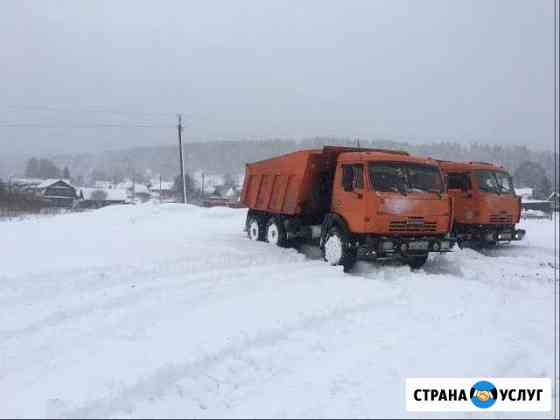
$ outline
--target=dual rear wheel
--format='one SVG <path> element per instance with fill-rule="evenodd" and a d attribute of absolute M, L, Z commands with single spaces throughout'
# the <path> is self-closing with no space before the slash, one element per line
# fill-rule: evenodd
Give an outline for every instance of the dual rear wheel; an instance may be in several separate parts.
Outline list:
<path fill-rule="evenodd" d="M 252 240 L 265 241 L 281 247 L 285 246 L 287 241 L 287 235 L 283 224 L 281 220 L 275 217 L 272 217 L 265 221 L 257 217 L 253 216 L 248 220 L 247 229 L 248 237 Z"/>

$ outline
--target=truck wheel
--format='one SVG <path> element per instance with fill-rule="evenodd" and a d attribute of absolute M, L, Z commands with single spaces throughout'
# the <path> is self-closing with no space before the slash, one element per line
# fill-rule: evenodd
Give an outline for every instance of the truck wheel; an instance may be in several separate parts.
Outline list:
<path fill-rule="evenodd" d="M 345 272 L 349 271 L 355 264 L 357 257 L 357 252 L 353 249 L 349 249 L 346 237 L 336 228 L 334 227 L 328 231 L 323 248 L 323 257 L 329 264 L 334 266 L 343 264 Z"/>
<path fill-rule="evenodd" d="M 282 247 L 285 246 L 286 240 L 286 233 L 282 222 L 278 220 L 274 217 L 273 217 L 268 220 L 266 231 L 266 241 L 274 245 Z"/>
<path fill-rule="evenodd" d="M 411 268 L 412 269 L 418 269 L 422 267 L 426 262 L 428 258 L 428 254 L 424 255 L 418 256 L 411 256 L 406 258 L 406 262 Z"/>
<path fill-rule="evenodd" d="M 247 227 L 248 225 L 247 232 L 248 236 L 250 240 L 257 241 L 263 241 L 264 239 L 264 230 L 260 221 L 257 217 L 251 217 L 248 222 Z"/>

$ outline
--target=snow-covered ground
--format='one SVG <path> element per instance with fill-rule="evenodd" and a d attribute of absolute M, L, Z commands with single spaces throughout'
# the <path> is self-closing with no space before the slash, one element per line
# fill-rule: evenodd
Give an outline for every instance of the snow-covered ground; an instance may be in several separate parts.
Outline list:
<path fill-rule="evenodd" d="M 136 206 L 117 206 L 85 213 L 0 223 L 0 417 L 386 417 L 419 416 L 405 411 L 405 378 L 410 377 L 552 377 L 554 357 L 554 226 L 551 220 L 523 220 L 528 236 L 523 242 L 492 251 L 456 250 L 453 254 L 432 256 L 424 268 L 415 272 L 398 264 L 359 263 L 350 276 L 318 259 L 316 249 L 306 247 L 305 253 L 249 241 L 242 230 L 245 210 L 149 204 Z M 472 417 L 474 413 L 452 413 L 456 416 Z"/>

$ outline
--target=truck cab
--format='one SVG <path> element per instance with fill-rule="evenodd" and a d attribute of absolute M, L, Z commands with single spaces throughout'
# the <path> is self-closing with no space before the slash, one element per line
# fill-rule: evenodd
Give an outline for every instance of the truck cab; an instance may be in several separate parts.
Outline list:
<path fill-rule="evenodd" d="M 347 224 L 346 235 L 356 241 L 355 251 L 363 255 L 383 259 L 399 256 L 412 266 L 420 266 L 425 262 L 429 252 L 448 252 L 453 244 L 447 236 L 452 222 L 451 201 L 445 190 L 444 178 L 435 160 L 411 156 L 404 152 L 382 151 L 355 151 L 338 154 L 334 178 L 330 217 L 339 218 Z M 328 226 L 324 231 L 322 246 L 328 255 Z"/>
<path fill-rule="evenodd" d="M 453 235 L 457 238 L 459 245 L 470 245 L 475 246 L 496 245 L 514 240 L 521 240 L 525 235 L 525 231 L 521 229 L 516 229 L 515 225 L 519 222 L 521 209 L 521 199 L 516 196 L 511 175 L 503 167 L 484 162 L 461 162 L 439 161 L 440 166 L 446 176 L 448 192 L 454 201 L 454 214 Z"/>
<path fill-rule="evenodd" d="M 436 162 L 430 159 L 416 158 L 404 155 L 374 152 L 341 153 L 338 160 L 334 183 L 331 211 L 344 217 L 353 232 L 389 235 L 404 233 L 414 236 L 432 233 L 445 233 L 449 230 L 451 218 L 450 209 L 450 201 L 445 190 L 444 179 Z"/>

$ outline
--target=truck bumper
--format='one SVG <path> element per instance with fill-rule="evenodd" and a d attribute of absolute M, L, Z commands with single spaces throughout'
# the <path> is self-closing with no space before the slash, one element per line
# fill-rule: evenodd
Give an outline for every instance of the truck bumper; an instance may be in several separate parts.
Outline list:
<path fill-rule="evenodd" d="M 445 253 L 451 251 L 456 241 L 452 238 L 448 237 L 387 237 L 369 238 L 363 243 L 358 246 L 360 254 L 373 257 L 382 258 L 388 258 L 402 256 L 424 255 L 432 252 Z"/>
<path fill-rule="evenodd" d="M 497 226 L 484 227 L 478 230 L 473 230 L 466 232 L 456 233 L 455 237 L 459 243 L 466 244 L 471 243 L 496 244 L 522 240 L 526 236 L 526 231 L 522 229 L 508 228 L 504 228 L 501 226 Z"/>

